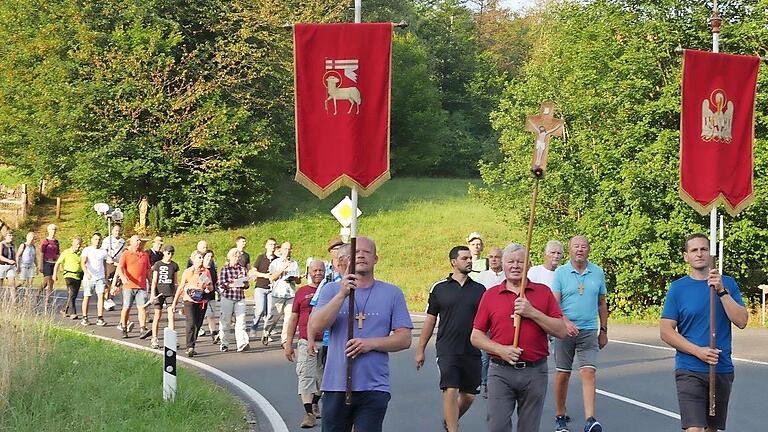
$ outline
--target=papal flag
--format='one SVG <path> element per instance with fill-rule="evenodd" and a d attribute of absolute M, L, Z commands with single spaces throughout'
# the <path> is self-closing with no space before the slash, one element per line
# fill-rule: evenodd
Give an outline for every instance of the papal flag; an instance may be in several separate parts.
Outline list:
<path fill-rule="evenodd" d="M 736 215 L 751 202 L 753 190 L 753 159 L 754 113 L 757 75 L 760 57 L 725 54 L 685 49 L 683 65 L 681 123 L 680 195 L 686 202 L 703 215 L 708 213 L 714 205 L 722 204 L 728 213 Z"/>
<path fill-rule="evenodd" d="M 294 24 L 296 143 L 297 165 L 296 180 L 322 199 L 340 186 L 357 186 L 360 194 L 364 196 L 369 194 L 389 177 L 390 96 L 391 78 L 390 73 L 393 24 L 389 23 L 358 23 L 354 24 Z"/>

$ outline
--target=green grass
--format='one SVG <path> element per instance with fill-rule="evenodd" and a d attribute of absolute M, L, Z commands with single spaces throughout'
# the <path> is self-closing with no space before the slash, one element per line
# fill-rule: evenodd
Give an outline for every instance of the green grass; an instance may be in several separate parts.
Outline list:
<path fill-rule="evenodd" d="M 177 399 L 170 404 L 162 400 L 162 359 L 158 356 L 132 350 L 86 336 L 71 330 L 52 328 L 44 336 L 45 355 L 11 372 L 11 384 L 6 411 L 1 413 L 0 430 L 17 432 L 70 431 L 126 431 L 149 430 L 178 431 L 247 431 L 244 406 L 225 391 L 193 372 L 183 368 L 179 369 Z"/>

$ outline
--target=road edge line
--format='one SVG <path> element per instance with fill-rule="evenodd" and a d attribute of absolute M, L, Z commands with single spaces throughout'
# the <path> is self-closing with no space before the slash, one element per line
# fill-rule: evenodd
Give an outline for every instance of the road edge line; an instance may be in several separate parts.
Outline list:
<path fill-rule="evenodd" d="M 605 391 L 606 390 L 596 389 L 596 393 L 608 397 L 633 405 L 679 420 L 681 419 L 680 414 L 670 411 L 623 396 Z"/>

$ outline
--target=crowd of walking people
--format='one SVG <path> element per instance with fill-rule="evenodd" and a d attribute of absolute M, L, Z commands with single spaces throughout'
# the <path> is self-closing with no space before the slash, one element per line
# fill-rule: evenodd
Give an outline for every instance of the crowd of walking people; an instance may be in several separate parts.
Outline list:
<path fill-rule="evenodd" d="M 11 231 L 0 241 L 0 283 L 7 283 L 14 297 L 17 285 L 29 289 L 38 270 L 43 276 L 41 291 L 49 290 L 63 276 L 68 295 L 60 315 L 91 326 L 90 301 L 96 296 L 96 326 L 107 326 L 103 311 L 116 307 L 115 297 L 122 300 L 118 330 L 124 339 L 133 333 L 132 306 L 137 306 L 138 339 L 150 339 L 151 348 L 160 348 L 159 333 L 164 318 L 172 330 L 178 313 L 184 316 L 187 357 L 195 356 L 199 337 L 208 334 L 221 352 L 246 352 L 255 340 L 265 345 L 279 341 L 287 361 L 295 363 L 298 394 L 305 413 L 299 427 L 312 428 L 321 418 L 323 431 L 381 431 L 391 393 L 388 354 L 411 347 L 413 323 L 401 288 L 375 278 L 378 255 L 375 241 L 359 236 L 355 252 L 339 237 L 328 242 L 328 260 L 311 258 L 302 266 L 294 259 L 292 242 L 266 239 L 263 252 L 252 263 L 244 236 L 236 237 L 219 268 L 206 240 L 199 241 L 182 269 L 174 259 L 176 250 L 159 236 L 152 239 L 150 248 L 144 251 L 146 241 L 136 235 L 124 239 L 120 225 L 113 226 L 107 239 L 94 232 L 85 248 L 77 236 L 65 250 L 56 238 L 57 227 L 50 224 L 38 250 L 36 233 L 27 233 L 25 242 L 15 248 Z M 599 353 L 608 343 L 608 315 L 606 278 L 603 269 L 589 260 L 590 244 L 585 236 L 574 236 L 568 243 L 568 261 L 562 263 L 566 250 L 562 242 L 550 239 L 543 248 L 543 263 L 530 267 L 530 252 L 520 244 L 489 248 L 486 257 L 482 235 L 473 231 L 463 244 L 449 249 L 450 275 L 431 286 L 424 326 L 415 348 L 415 369 L 424 367 L 428 344 L 437 325 L 436 350 L 443 404 L 443 430 L 454 432 L 478 395 L 488 399 L 488 431 L 511 431 L 513 414 L 517 412 L 517 431 L 539 431 L 548 384 L 547 359 L 553 352 L 555 365 L 553 422 L 555 432 L 571 432 L 566 400 L 573 367 L 577 364 L 582 386 L 584 432 L 602 432 L 595 401 Z M 706 235 L 693 234 L 684 241 L 683 256 L 690 273 L 670 284 L 660 323 L 661 339 L 677 350 L 675 370 L 682 429 L 692 432 L 724 430 L 733 377 L 731 354 L 731 323 L 744 329 L 748 318 L 736 281 L 713 270 Z M 717 348 L 708 348 L 708 289 L 717 290 Z M 711 364 L 717 366 L 717 415 L 708 416 L 707 373 Z M 348 339 L 349 292 L 355 290 L 353 337 Z M 352 359 L 352 401 L 345 401 L 348 359 Z M 248 324 L 246 294 L 253 284 L 253 320 Z M 353 258 L 355 273 L 346 272 Z M 83 294 L 80 309 L 76 303 L 80 290 Z M 148 307 L 155 313 L 148 320 Z"/>

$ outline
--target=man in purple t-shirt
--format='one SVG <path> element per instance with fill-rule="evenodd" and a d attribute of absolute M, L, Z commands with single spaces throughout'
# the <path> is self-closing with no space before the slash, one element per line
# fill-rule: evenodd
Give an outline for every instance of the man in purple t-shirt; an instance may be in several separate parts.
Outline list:
<path fill-rule="evenodd" d="M 380 432 L 390 397 L 388 353 L 408 349 L 411 343 L 413 326 L 402 290 L 396 286 L 374 279 L 374 267 L 378 260 L 375 243 L 367 237 L 357 238 L 354 274 L 345 275 L 341 282 L 330 283 L 323 288 L 317 304 L 310 317 L 310 326 L 315 329 L 330 328 L 330 341 L 321 390 L 323 391 L 322 424 L 324 432 L 349 432 L 354 426 L 357 431 Z M 356 288 L 354 338 L 347 341 L 348 295 L 352 288 Z M 345 404 L 346 373 L 347 358 L 352 358 L 352 402 L 349 406 Z"/>

